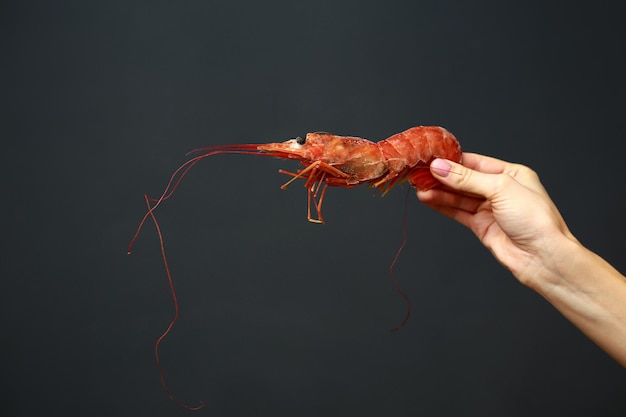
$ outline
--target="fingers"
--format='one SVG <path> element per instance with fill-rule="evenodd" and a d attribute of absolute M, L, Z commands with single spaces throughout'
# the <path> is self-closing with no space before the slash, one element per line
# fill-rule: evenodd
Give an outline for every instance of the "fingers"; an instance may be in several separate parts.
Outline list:
<path fill-rule="evenodd" d="M 485 204 L 485 200 L 467 196 L 461 194 L 440 189 L 432 189 L 427 191 L 417 191 L 417 196 L 420 201 L 432 209 L 462 224 L 471 229 L 473 217 L 478 210 L 481 204 Z"/>
<path fill-rule="evenodd" d="M 485 203 L 485 199 L 455 192 L 440 187 L 426 191 L 417 191 L 417 196 L 420 201 L 430 207 L 440 212 L 443 207 L 448 207 L 464 211 L 471 213 L 475 213 L 481 205 Z"/>
<path fill-rule="evenodd" d="M 502 176 L 491 173 L 484 173 L 450 161 L 442 159 L 436 159 L 431 163 L 430 168 L 432 175 L 444 185 L 456 191 L 471 194 L 489 199 L 498 190 L 502 187 Z M 468 165 L 472 166 L 483 165 L 494 170 L 498 170 L 503 167 L 502 165 L 488 160 L 492 158 L 483 157 L 473 154 L 463 154 L 469 156 Z"/>
<path fill-rule="evenodd" d="M 513 178 L 518 183 L 539 193 L 547 194 L 539 179 L 538 175 L 531 169 L 524 165 L 508 162 L 478 154 L 472 153 L 463 153 L 463 166 L 486 174 L 505 174 Z"/>

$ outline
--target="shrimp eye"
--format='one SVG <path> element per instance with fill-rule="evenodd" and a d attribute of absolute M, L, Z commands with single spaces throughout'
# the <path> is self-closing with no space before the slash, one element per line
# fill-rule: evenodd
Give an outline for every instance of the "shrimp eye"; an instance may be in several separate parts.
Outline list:
<path fill-rule="evenodd" d="M 304 145 L 306 141 L 306 139 L 299 136 L 295 139 L 296 141 L 296 143 L 300 145 Z"/>

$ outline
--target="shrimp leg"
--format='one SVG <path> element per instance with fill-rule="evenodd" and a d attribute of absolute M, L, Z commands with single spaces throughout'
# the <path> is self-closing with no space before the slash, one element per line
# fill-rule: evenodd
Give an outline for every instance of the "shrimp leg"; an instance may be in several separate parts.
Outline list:
<path fill-rule="evenodd" d="M 344 172 L 325 162 L 319 160 L 310 164 L 303 169 L 295 173 L 283 170 L 279 170 L 280 173 L 292 176 L 292 178 L 282 185 L 280 189 L 284 189 L 297 179 L 302 178 L 308 179 L 305 184 L 308 193 L 307 216 L 308 221 L 316 223 L 324 223 L 321 209 L 324 197 L 327 187 L 327 175 L 331 175 L 335 183 L 345 183 L 346 187 L 350 185 L 350 181 L 351 175 Z M 312 202 L 316 210 L 317 214 L 317 220 L 311 216 L 311 206 Z"/>

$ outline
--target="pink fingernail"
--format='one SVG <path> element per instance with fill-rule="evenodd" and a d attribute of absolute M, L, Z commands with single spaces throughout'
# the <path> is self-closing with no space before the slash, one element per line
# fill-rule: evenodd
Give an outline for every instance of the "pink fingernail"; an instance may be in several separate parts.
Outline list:
<path fill-rule="evenodd" d="M 433 161 L 430 166 L 432 171 L 436 174 L 442 177 L 446 177 L 450 172 L 451 171 L 451 167 L 450 163 L 443 159 L 438 158 Z"/>

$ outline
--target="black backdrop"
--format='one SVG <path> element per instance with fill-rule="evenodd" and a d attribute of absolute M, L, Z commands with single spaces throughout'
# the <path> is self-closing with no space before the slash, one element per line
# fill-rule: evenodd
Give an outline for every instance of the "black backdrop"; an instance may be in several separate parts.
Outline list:
<path fill-rule="evenodd" d="M 173 405 L 161 389 L 151 348 L 174 312 L 153 227 L 149 224 L 129 257 L 125 249 L 144 210 L 143 192 L 157 196 L 172 170 L 185 160 L 185 151 L 210 144 L 281 141 L 316 130 L 380 140 L 414 125 L 443 125 L 456 134 L 465 149 L 527 164 L 536 169 L 577 237 L 624 272 L 625 199 L 623 157 L 626 58 L 622 9 L 562 2 L 366 1 L 192 1 L 123 1 L 4 2 L 0 7 L 2 176 L 3 180 L 1 228 L 2 416 L 54 415 L 191 415 Z M 209 403 L 198 415 L 225 416 L 553 416 L 622 416 L 626 414 L 626 372 L 539 297 L 515 281 L 467 230 L 420 205 L 411 195 L 407 231 L 410 240 L 395 270 L 413 303 L 414 313 L 405 330 L 388 333 L 403 317 L 405 305 L 395 292 L 386 271 L 401 241 L 404 189 L 382 198 L 366 188 L 329 190 L 325 205 L 326 226 L 306 222 L 306 193 L 299 183 L 282 192 L 279 168 L 295 169 L 293 162 L 226 154 L 206 160 L 191 172 L 173 199 L 158 211 L 182 308 L 180 321 L 162 347 L 162 359 L 171 389 L 181 401 Z"/>

